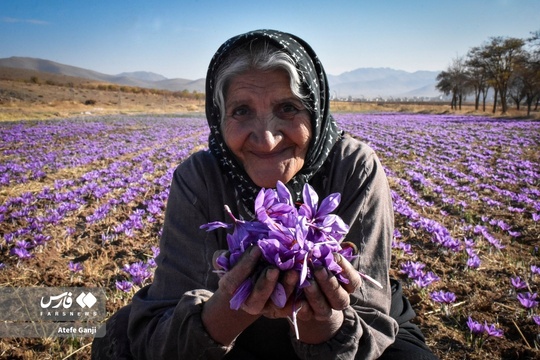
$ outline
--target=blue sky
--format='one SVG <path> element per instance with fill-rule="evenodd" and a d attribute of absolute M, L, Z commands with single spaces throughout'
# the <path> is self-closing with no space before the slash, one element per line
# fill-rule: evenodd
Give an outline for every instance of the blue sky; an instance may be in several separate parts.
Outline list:
<path fill-rule="evenodd" d="M 466 54 L 471 47 L 480 45 L 492 36 L 528 37 L 531 32 L 540 30 L 540 0 L 428 0 L 424 1 L 406 0 L 369 1 L 357 0 L 268 0 L 264 1 L 222 0 L 178 0 L 174 1 L 130 0 L 0 0 L 0 57 L 23 56 L 41 58 L 110 74 L 115 74 L 126 71 L 150 71 L 172 78 L 195 79 L 205 77 L 207 66 L 212 55 L 225 40 L 235 35 L 254 29 L 271 28 L 294 33 L 309 42 L 321 58 L 328 74 L 336 75 L 362 67 L 388 67 L 409 71 L 446 69 L 453 59 Z"/>

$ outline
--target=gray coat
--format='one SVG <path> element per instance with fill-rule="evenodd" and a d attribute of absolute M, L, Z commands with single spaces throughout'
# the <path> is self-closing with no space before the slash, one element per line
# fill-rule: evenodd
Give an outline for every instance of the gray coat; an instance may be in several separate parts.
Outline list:
<path fill-rule="evenodd" d="M 134 357 L 141 359 L 215 359 L 223 358 L 268 359 L 375 359 L 393 342 L 398 329 L 397 323 L 389 315 L 391 299 L 388 273 L 391 259 L 391 241 L 393 233 L 393 212 L 390 191 L 381 163 L 369 145 L 345 135 L 334 147 L 325 164 L 310 182 L 321 199 L 336 191 L 342 194 L 342 200 L 336 212 L 351 227 L 346 239 L 356 244 L 361 252 L 354 264 L 360 271 L 369 275 L 384 285 L 383 291 L 366 281 L 356 293 L 351 294 L 351 306 L 344 311 L 345 319 L 340 331 L 334 338 L 323 344 L 311 345 L 300 343 L 290 331 L 287 319 L 271 320 L 262 317 L 240 335 L 231 346 L 225 347 L 213 341 L 205 330 L 200 316 L 203 304 L 218 287 L 218 276 L 213 272 L 212 257 L 216 250 L 227 248 L 225 229 L 207 232 L 198 227 L 211 221 L 231 222 L 224 210 L 224 205 L 228 205 L 234 214 L 248 217 L 237 204 L 233 187 L 220 169 L 214 156 L 208 151 L 197 152 L 181 164 L 175 171 L 171 186 L 155 276 L 152 284 L 142 289 L 134 296 L 128 331 Z"/>

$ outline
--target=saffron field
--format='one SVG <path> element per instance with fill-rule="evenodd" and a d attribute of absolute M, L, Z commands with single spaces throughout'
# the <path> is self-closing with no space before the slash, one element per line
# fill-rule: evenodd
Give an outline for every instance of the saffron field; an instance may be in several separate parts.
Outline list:
<path fill-rule="evenodd" d="M 392 275 L 402 280 L 405 291 L 418 315 L 415 321 L 425 333 L 427 342 L 441 359 L 531 359 L 540 358 L 540 128 L 540 122 L 467 116 L 389 114 L 337 114 L 336 119 L 343 129 L 371 145 L 380 157 L 388 176 L 394 201 L 395 225 L 393 248 Z M 174 168 L 194 151 L 206 148 L 208 132 L 204 118 L 155 116 L 108 116 L 45 121 L 20 121 L 0 124 L 0 287 L 62 286 L 101 287 L 107 292 L 107 309 L 110 314 L 127 303 L 136 290 L 152 281 L 169 184 Z M 91 338 L 0 338 L 0 358 L 27 359 L 89 358 Z"/>

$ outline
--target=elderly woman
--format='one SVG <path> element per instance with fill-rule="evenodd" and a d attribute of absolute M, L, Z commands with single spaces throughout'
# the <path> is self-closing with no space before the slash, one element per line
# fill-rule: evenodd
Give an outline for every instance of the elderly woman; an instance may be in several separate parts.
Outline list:
<path fill-rule="evenodd" d="M 115 337 L 116 348 L 137 359 L 316 359 L 435 358 L 427 348 L 419 331 L 408 321 L 415 315 L 389 278 L 393 226 L 393 213 L 389 187 L 382 167 L 372 148 L 340 131 L 329 112 L 329 93 L 326 75 L 318 58 L 308 44 L 293 35 L 271 30 L 260 30 L 236 36 L 222 45 L 211 61 L 206 81 L 206 112 L 210 128 L 209 151 L 196 152 L 176 169 L 170 191 L 154 282 L 136 293 L 131 306 L 124 309 L 108 322 L 108 338 Z M 231 310 L 230 299 L 243 281 L 252 275 L 261 257 L 261 251 L 257 245 L 246 251 L 237 264 L 220 278 L 216 274 L 214 257 L 227 249 L 226 231 L 204 232 L 199 226 L 212 221 L 230 221 L 223 205 L 228 205 L 233 213 L 246 220 L 254 219 L 254 199 L 261 188 L 275 188 L 278 180 L 286 185 L 297 202 L 302 202 L 301 193 L 304 184 L 309 183 L 321 198 L 337 192 L 342 199 L 336 213 L 351 227 L 346 239 L 358 247 L 358 256 L 351 263 L 340 256 L 335 257 L 348 283 L 341 282 L 325 267 L 315 268 L 310 286 L 304 288 L 304 298 L 298 302 L 292 296 L 300 275 L 294 270 L 282 272 L 270 265 L 259 274 L 252 291 L 239 310 Z M 277 306 L 269 299 L 278 281 L 283 285 L 288 300 L 283 308 Z M 382 289 L 362 279 L 358 271 L 366 273 L 383 285 Z M 129 311 L 129 352 L 122 327 Z M 297 309 L 298 339 L 288 318 Z M 94 347 L 95 359 L 101 350 L 97 339 Z"/>

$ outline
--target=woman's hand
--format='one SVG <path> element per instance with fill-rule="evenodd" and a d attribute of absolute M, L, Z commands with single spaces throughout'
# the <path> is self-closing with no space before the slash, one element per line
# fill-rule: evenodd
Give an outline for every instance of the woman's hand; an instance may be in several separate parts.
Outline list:
<path fill-rule="evenodd" d="M 308 287 L 304 288 L 305 300 L 300 309 L 297 315 L 298 328 L 301 341 L 314 344 L 321 343 L 328 340 L 334 336 L 342 325 L 343 319 L 343 315 L 342 311 L 350 305 L 350 298 L 349 294 L 357 290 L 362 285 L 362 280 L 356 269 L 345 259 L 339 254 L 334 254 L 336 263 L 342 268 L 342 276 L 349 280 L 347 284 L 338 282 L 337 278 L 326 268 L 319 268 L 314 271 L 314 279 Z"/>
<path fill-rule="evenodd" d="M 228 345 L 243 331 L 262 315 L 255 312 L 250 313 L 231 309 L 230 301 L 235 292 L 246 279 L 252 275 L 257 265 L 260 260 L 261 252 L 258 247 L 253 247 L 245 252 L 235 266 L 224 274 L 219 281 L 218 288 L 211 297 L 204 305 L 201 315 L 202 321 L 208 334 L 217 342 L 224 345 Z M 266 295 L 266 286 L 261 286 L 262 290 L 253 291 L 250 297 L 254 303 L 259 303 Z M 216 270 L 221 270 L 216 262 L 217 258 L 226 251 L 223 251 L 214 253 L 213 260 L 213 265 Z M 270 275 L 269 284 L 273 282 Z"/>
<path fill-rule="evenodd" d="M 326 317 L 332 310 L 343 310 L 349 306 L 350 299 L 349 294 L 357 290 L 362 285 L 362 279 L 354 267 L 345 259 L 341 255 L 336 253 L 334 256 L 336 262 L 342 269 L 342 274 L 348 281 L 348 283 L 340 283 L 334 275 L 327 269 L 322 267 L 315 270 L 314 275 L 315 281 L 312 282 L 310 286 L 303 290 L 313 312 L 313 316 L 317 319 Z"/>
<path fill-rule="evenodd" d="M 255 281 L 252 291 L 241 306 L 241 310 L 251 315 L 258 316 L 264 315 L 270 318 L 277 318 L 290 316 L 291 312 L 284 312 L 284 308 L 280 308 L 275 305 L 271 299 L 271 295 L 276 287 L 278 280 L 283 286 L 286 299 L 289 299 L 294 292 L 299 279 L 298 271 L 290 271 L 281 276 L 279 269 L 270 266 L 263 270 Z M 227 297 L 232 298 L 235 292 L 248 277 L 252 276 L 255 268 L 260 260 L 261 252 L 260 247 L 254 246 L 243 255 L 240 261 L 221 278 L 219 282 L 219 290 L 228 295 Z M 225 250 L 215 252 L 213 259 L 214 268 L 219 271 L 220 267 L 217 263 L 217 257 L 227 254 Z"/>
<path fill-rule="evenodd" d="M 233 268 L 226 272 L 220 280 L 218 289 L 203 309 L 203 321 L 208 331 L 216 341 L 227 344 L 259 317 L 264 316 L 270 318 L 290 318 L 296 310 L 299 332 L 301 341 L 308 343 L 319 343 L 329 340 L 340 329 L 343 319 L 342 310 L 349 306 L 349 295 L 361 286 L 362 280 L 352 265 L 339 254 L 335 254 L 336 261 L 342 269 L 342 275 L 350 281 L 346 284 L 340 283 L 334 275 L 325 268 L 319 268 L 314 271 L 314 279 L 308 287 L 304 288 L 305 299 L 300 300 L 296 299 L 295 290 L 300 278 L 298 271 L 292 270 L 280 274 L 278 268 L 270 267 L 264 269 L 256 280 L 252 290 L 239 311 L 230 310 L 230 300 L 240 286 L 254 271 L 260 259 L 261 252 L 258 247 L 254 246 L 242 256 L 240 260 Z M 280 308 L 273 303 L 271 296 L 278 281 L 283 285 L 287 301 L 284 307 Z M 215 259 L 224 252 L 217 252 L 214 256 L 214 268 L 219 269 Z M 230 341 L 217 340 L 222 336 Z M 210 329 L 219 329 L 214 335 Z M 223 323 L 222 327 L 216 324 Z"/>
<path fill-rule="evenodd" d="M 297 322 L 301 341 L 315 344 L 324 342 L 333 337 L 342 325 L 343 319 L 342 311 L 350 305 L 350 294 L 357 290 L 362 285 L 362 279 L 355 268 L 339 254 L 335 254 L 335 261 L 342 269 L 342 276 L 349 280 L 347 284 L 340 283 L 334 275 L 327 269 L 323 267 L 314 270 L 314 280 L 311 281 L 311 285 L 303 289 L 306 297 L 301 300 L 296 299 L 295 290 L 300 278 L 298 271 L 291 270 L 284 273 L 279 280 L 284 287 L 287 299 L 286 305 L 282 308 L 277 307 L 269 298 L 277 280 L 278 270 L 271 268 L 266 269 L 266 275 L 261 275 L 256 284 L 257 291 L 254 291 L 253 297 L 248 298 L 241 309 L 251 314 L 261 314 L 269 318 L 291 318 L 293 313 L 297 311 Z M 272 273 L 270 281 L 268 273 Z"/>
<path fill-rule="evenodd" d="M 246 328 L 261 316 L 267 316 L 271 318 L 282 318 L 292 315 L 292 303 L 280 310 L 270 299 L 280 276 L 278 268 L 269 267 L 263 270 L 256 280 L 252 290 L 239 311 L 231 309 L 230 302 L 236 291 L 246 279 L 252 276 L 259 263 L 262 254 L 259 247 L 254 246 L 245 252 L 237 263 L 220 278 L 217 289 L 212 296 L 205 304 L 201 315 L 203 323 L 207 331 L 215 341 L 224 345 L 228 345 Z M 298 280 L 298 275 L 296 271 L 289 271 L 280 281 L 284 287 L 287 299 L 291 299 Z M 227 251 L 217 251 L 213 257 L 213 265 L 216 270 L 221 270 L 217 263 L 217 258 Z"/>

